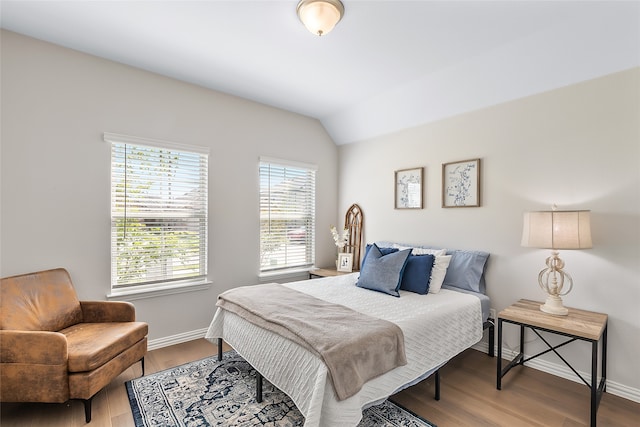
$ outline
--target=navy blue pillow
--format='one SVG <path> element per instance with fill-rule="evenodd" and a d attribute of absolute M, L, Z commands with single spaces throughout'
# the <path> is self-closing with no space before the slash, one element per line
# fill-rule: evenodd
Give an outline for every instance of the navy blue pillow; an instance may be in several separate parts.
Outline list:
<path fill-rule="evenodd" d="M 380 249 L 374 244 L 367 253 L 356 286 L 384 293 L 398 297 L 400 296 L 398 290 L 401 284 L 403 274 L 409 257 L 411 253 L 411 249 L 393 252 L 386 255 L 383 255 Z"/>
<path fill-rule="evenodd" d="M 408 258 L 402 278 L 400 289 L 424 295 L 428 293 L 431 273 L 435 259 L 435 256 L 430 254 L 425 254 L 423 255 L 412 255 Z"/>

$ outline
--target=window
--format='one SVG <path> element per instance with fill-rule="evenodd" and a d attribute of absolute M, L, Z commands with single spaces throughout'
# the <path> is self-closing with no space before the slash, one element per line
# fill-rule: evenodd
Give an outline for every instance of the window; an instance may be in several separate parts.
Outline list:
<path fill-rule="evenodd" d="M 266 272 L 283 269 L 311 267 L 315 261 L 315 180 L 316 166 L 273 159 L 261 158 L 259 167 L 260 187 L 260 272 Z"/>
<path fill-rule="evenodd" d="M 173 283 L 191 283 L 205 280 L 207 272 L 207 209 L 208 149 L 120 135 L 105 133 L 104 139 L 111 143 L 111 249 L 112 291 L 150 285 Z"/>

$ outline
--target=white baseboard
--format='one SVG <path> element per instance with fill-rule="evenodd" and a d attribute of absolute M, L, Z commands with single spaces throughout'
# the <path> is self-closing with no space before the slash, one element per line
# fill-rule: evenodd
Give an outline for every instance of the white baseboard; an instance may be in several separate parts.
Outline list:
<path fill-rule="evenodd" d="M 484 339 L 473 346 L 471 347 L 474 349 L 488 354 L 489 347 L 487 342 Z"/>
<path fill-rule="evenodd" d="M 575 374 L 572 370 L 565 366 L 539 359 L 535 359 L 525 363 L 525 365 L 538 370 L 566 379 L 582 384 L 583 383 Z M 618 396 L 635 402 L 640 403 L 640 390 L 635 388 L 630 387 L 620 383 L 607 379 L 606 384 L 606 393 Z M 512 360 L 518 353 L 503 347 L 502 353 L 503 359 Z M 488 353 L 488 343 L 484 340 L 471 347 L 477 350 Z M 591 374 L 578 371 L 587 382 L 591 382 Z M 495 353 L 497 356 L 497 347 Z"/>
<path fill-rule="evenodd" d="M 205 328 L 196 330 L 179 334 L 161 338 L 150 340 L 148 343 L 148 350 L 153 350 L 194 340 L 204 338 L 208 328 Z"/>
<path fill-rule="evenodd" d="M 207 332 L 207 328 L 196 330 L 162 338 L 150 340 L 148 344 L 148 350 L 153 350 L 197 339 L 203 338 Z M 582 381 L 567 367 L 539 359 L 536 359 L 525 363 L 526 366 L 566 379 L 583 384 Z M 608 379 L 606 385 L 606 392 L 635 402 L 640 403 L 640 390 L 625 385 Z M 471 347 L 481 352 L 488 353 L 488 344 L 485 339 Z M 510 360 L 517 355 L 515 352 L 509 349 L 503 348 L 502 353 L 504 358 Z M 578 371 L 586 381 L 590 381 L 591 374 Z M 497 348 L 495 353 L 497 356 Z"/>

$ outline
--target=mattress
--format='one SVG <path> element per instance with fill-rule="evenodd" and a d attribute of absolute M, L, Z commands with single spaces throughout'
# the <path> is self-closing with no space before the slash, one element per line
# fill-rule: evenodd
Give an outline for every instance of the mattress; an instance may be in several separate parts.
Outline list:
<path fill-rule="evenodd" d="M 402 291 L 400 298 L 360 288 L 355 285 L 358 273 L 290 283 L 284 285 L 324 300 L 349 307 L 354 310 L 395 323 L 404 331 L 407 365 L 399 367 L 367 382 L 356 395 L 338 402 L 328 375 L 327 368 L 319 357 L 293 342 L 250 323 L 235 314 L 219 309 L 215 313 L 205 338 L 214 341 L 221 337 L 274 385 L 289 395 L 305 418 L 305 426 L 356 426 L 361 419 L 363 408 L 380 401 L 407 385 L 418 381 L 456 355 L 478 342 L 482 338 L 483 324 L 482 304 L 477 296 L 443 288 L 439 293 L 423 295 Z"/>
<path fill-rule="evenodd" d="M 483 323 L 487 321 L 490 315 L 491 301 L 487 295 L 480 293 L 464 289 L 457 288 L 452 286 L 442 285 L 441 289 L 445 289 L 454 291 L 468 294 L 474 296 L 480 300 L 482 313 L 482 317 Z"/>

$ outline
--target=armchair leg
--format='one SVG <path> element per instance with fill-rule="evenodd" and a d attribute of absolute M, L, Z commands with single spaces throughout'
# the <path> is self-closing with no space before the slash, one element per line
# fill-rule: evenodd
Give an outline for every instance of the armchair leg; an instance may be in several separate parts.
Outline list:
<path fill-rule="evenodd" d="M 88 399 L 82 399 L 83 403 L 84 403 L 85 415 L 85 419 L 86 423 L 90 423 L 91 421 L 92 416 L 91 411 L 91 406 L 93 397 L 92 397 Z"/>
<path fill-rule="evenodd" d="M 93 395 L 91 398 L 87 399 L 80 399 L 83 401 L 85 413 L 85 419 L 86 423 L 90 423 L 91 422 L 92 414 L 92 410 L 91 410 Z M 142 376 L 146 375 L 145 374 L 145 358 L 143 357 L 144 358 L 140 359 L 142 370 Z"/>

